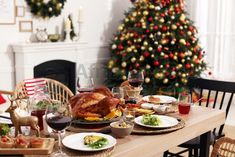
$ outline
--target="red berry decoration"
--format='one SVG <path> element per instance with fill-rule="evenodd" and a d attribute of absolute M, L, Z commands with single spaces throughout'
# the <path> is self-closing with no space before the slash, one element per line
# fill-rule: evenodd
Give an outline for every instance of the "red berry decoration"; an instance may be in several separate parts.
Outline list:
<path fill-rule="evenodd" d="M 154 66 L 158 66 L 159 64 L 159 62 L 158 61 L 154 61 Z"/>
<path fill-rule="evenodd" d="M 188 62 L 185 66 L 186 69 L 190 69 L 191 67 L 189 63 Z"/>
<path fill-rule="evenodd" d="M 123 50 L 123 46 L 122 45 L 118 45 L 118 50 Z"/>
<path fill-rule="evenodd" d="M 146 58 L 150 56 L 150 53 L 146 51 L 145 51 L 143 55 L 145 56 L 143 57 L 147 57 Z"/>

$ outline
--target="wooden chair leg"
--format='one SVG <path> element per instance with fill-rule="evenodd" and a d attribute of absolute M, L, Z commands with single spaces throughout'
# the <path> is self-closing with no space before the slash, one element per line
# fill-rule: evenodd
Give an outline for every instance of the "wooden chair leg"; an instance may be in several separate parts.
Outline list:
<path fill-rule="evenodd" d="M 188 157 L 193 157 L 193 149 L 189 149 L 188 153 Z"/>
<path fill-rule="evenodd" d="M 198 149 L 196 148 L 194 148 L 194 157 L 199 157 L 198 153 Z"/>

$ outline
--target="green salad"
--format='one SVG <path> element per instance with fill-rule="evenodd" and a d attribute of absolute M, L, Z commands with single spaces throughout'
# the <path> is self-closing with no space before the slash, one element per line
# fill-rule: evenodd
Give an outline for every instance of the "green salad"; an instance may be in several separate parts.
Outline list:
<path fill-rule="evenodd" d="M 148 114 L 145 115 L 144 114 L 141 122 L 146 125 L 156 126 L 160 125 L 160 119 L 156 116 Z"/>
<path fill-rule="evenodd" d="M 108 139 L 105 138 L 100 136 L 92 135 L 87 135 L 89 136 L 85 136 L 84 139 L 84 144 L 87 145 L 93 149 L 98 149 L 103 147 L 107 145 L 108 143 Z"/>

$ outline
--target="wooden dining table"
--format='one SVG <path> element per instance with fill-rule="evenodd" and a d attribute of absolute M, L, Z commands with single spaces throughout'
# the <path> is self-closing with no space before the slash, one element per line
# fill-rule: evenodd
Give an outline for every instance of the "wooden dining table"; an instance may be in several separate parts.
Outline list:
<path fill-rule="evenodd" d="M 160 157 L 159 155 L 160 153 L 162 157 L 164 151 L 168 150 L 193 138 L 200 136 L 201 140 L 200 147 L 200 157 L 209 157 L 210 136 L 211 130 L 225 123 L 225 112 L 217 109 L 213 109 L 205 107 L 199 106 L 192 106 L 189 114 L 185 115 L 182 115 L 177 112 L 169 115 L 171 116 L 178 117 L 182 118 L 185 122 L 185 126 L 178 130 L 169 133 L 152 135 L 136 135 L 132 134 L 124 138 L 118 138 L 117 143 L 112 152 L 111 156 L 114 157 Z M 32 157 L 38 155 L 27 155 L 27 157 Z M 71 150 L 66 149 L 67 152 Z M 76 154 L 76 151 L 72 153 Z M 92 156 L 93 155 L 87 155 Z M 72 155 L 75 156 L 77 155 Z"/>

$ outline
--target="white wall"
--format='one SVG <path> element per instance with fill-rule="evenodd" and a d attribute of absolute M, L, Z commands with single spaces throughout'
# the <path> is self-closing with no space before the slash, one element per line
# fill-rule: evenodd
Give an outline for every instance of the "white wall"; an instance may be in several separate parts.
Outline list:
<path fill-rule="evenodd" d="M 105 55 L 106 57 L 108 54 L 108 49 L 103 46 L 107 46 L 109 41 L 112 39 L 112 34 L 116 32 L 119 21 L 123 18 L 123 14 L 126 9 L 131 5 L 129 0 L 67 0 L 61 15 L 58 17 L 47 20 L 38 19 L 33 17 L 29 11 L 29 8 L 27 7 L 27 11 L 25 17 L 16 17 L 16 24 L 12 25 L 0 25 L 0 59 L 1 57 L 0 66 L 0 89 L 13 89 L 15 84 L 14 65 L 14 56 L 10 44 L 18 42 L 28 42 L 32 34 L 19 32 L 19 21 L 24 20 L 33 20 L 33 31 L 35 32 L 36 28 L 47 28 L 49 34 L 51 33 L 55 33 L 57 26 L 62 32 L 63 19 L 67 17 L 71 13 L 73 14 L 74 24 L 77 29 L 77 20 L 79 7 L 83 7 L 84 17 L 84 22 L 82 26 L 82 33 L 81 40 L 88 42 L 88 48 L 83 53 L 96 53 L 98 52 L 101 57 Z M 16 6 L 27 6 L 25 2 L 24 0 L 16 0 Z M 92 62 L 84 58 L 88 62 L 88 66 Z"/>

